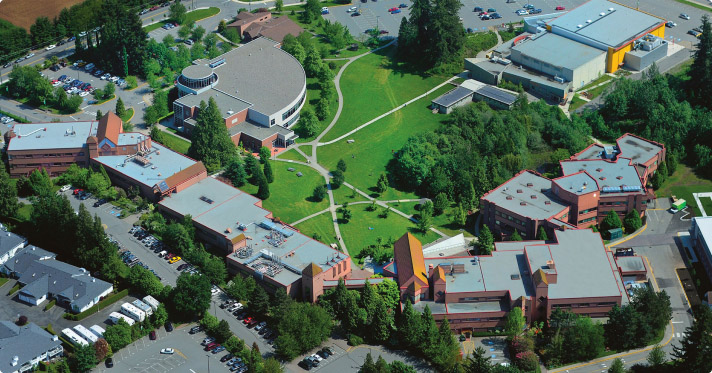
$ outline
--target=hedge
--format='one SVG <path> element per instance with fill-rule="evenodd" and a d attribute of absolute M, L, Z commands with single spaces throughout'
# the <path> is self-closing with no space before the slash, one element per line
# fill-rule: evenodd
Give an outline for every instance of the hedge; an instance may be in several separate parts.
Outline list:
<path fill-rule="evenodd" d="M 56 299 L 52 299 L 45 307 L 44 310 L 47 311 L 51 309 L 56 303 Z"/>
<path fill-rule="evenodd" d="M 19 284 L 17 284 L 9 291 L 8 296 L 10 296 L 17 292 L 20 289 L 21 285 Z"/>
<path fill-rule="evenodd" d="M 80 321 L 89 316 L 98 313 L 100 309 L 106 308 L 108 306 L 116 302 L 124 297 L 128 295 L 128 289 L 124 289 L 118 293 L 114 293 L 98 303 L 87 310 L 78 314 L 65 313 L 63 318 L 75 321 Z"/>

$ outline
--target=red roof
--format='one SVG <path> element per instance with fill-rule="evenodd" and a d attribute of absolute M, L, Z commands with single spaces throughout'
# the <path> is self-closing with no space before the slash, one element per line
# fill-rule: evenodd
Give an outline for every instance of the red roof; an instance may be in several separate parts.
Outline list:
<path fill-rule="evenodd" d="M 408 282 L 415 279 L 419 280 L 420 285 L 427 286 L 428 282 L 424 263 L 424 259 L 421 242 L 411 234 L 407 233 L 394 243 L 394 257 L 400 287 L 407 286 Z"/>
<path fill-rule="evenodd" d="M 120 117 L 119 117 L 114 113 L 110 111 L 100 119 L 99 124 L 97 129 L 97 133 L 98 141 L 100 142 L 106 139 L 110 140 L 114 145 L 118 145 L 118 136 L 123 130 L 123 123 Z"/>

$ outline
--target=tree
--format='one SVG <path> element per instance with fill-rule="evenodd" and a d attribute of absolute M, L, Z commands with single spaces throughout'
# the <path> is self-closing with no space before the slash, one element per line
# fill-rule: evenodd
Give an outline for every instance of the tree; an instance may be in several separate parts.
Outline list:
<path fill-rule="evenodd" d="M 191 40 L 192 38 L 195 42 L 199 42 L 202 39 L 206 32 L 205 28 L 201 26 L 196 26 L 198 27 L 193 28 L 191 34 Z M 206 49 L 210 47 L 206 44 L 204 42 Z"/>
<path fill-rule="evenodd" d="M 259 151 L 259 154 L 260 162 L 264 164 L 265 163 L 269 160 L 271 156 L 271 152 L 270 149 L 264 146 L 262 146 Z"/>
<path fill-rule="evenodd" d="M 191 145 L 188 151 L 188 155 L 195 159 L 202 160 L 208 170 L 215 170 L 220 168 L 228 162 L 235 154 L 235 147 L 230 137 L 219 109 L 215 100 L 211 97 L 207 105 L 203 100 L 200 104 L 200 109 L 196 120 L 197 124 L 193 131 Z"/>
<path fill-rule="evenodd" d="M 512 234 L 511 233 L 509 241 L 523 241 L 523 239 L 520 234 L 517 230 L 514 230 Z"/>
<path fill-rule="evenodd" d="M 187 10 L 185 6 L 179 2 L 174 2 L 169 8 L 169 17 L 173 20 L 179 24 L 183 24 L 186 20 L 187 16 Z"/>
<path fill-rule="evenodd" d="M 269 184 L 267 179 L 261 169 L 257 174 L 257 181 L 258 191 L 256 196 L 261 199 L 264 200 L 268 199 L 270 196 Z"/>
<path fill-rule="evenodd" d="M 611 366 L 608 370 L 609 373 L 625 373 L 626 371 L 625 367 L 622 360 L 620 358 L 616 358 L 611 365 Z"/>
<path fill-rule="evenodd" d="M 257 286 L 254 291 L 250 300 L 250 307 L 252 311 L 257 315 L 266 315 L 269 309 L 270 302 L 269 297 L 265 290 L 261 286 Z"/>
<path fill-rule="evenodd" d="M 227 164 L 223 173 L 223 176 L 229 180 L 234 187 L 240 187 L 244 185 L 246 181 L 247 177 L 246 173 L 244 169 L 242 161 L 239 157 L 235 156 L 229 160 Z"/>
<path fill-rule="evenodd" d="M 319 345 L 328 339 L 331 333 L 333 322 L 329 314 L 321 307 L 310 303 L 292 302 L 280 317 L 277 324 L 277 329 L 279 336 L 275 343 L 277 354 L 288 360 L 293 359 L 296 355 L 310 350 Z"/>
<path fill-rule="evenodd" d="M 112 351 L 117 351 L 128 345 L 132 342 L 131 327 L 121 318 L 115 325 L 111 325 L 106 328 L 104 335 L 105 340 L 110 344 Z"/>
<path fill-rule="evenodd" d="M 306 51 L 306 56 L 304 60 L 303 66 L 307 76 L 311 78 L 316 77 L 318 73 L 322 70 L 323 66 L 321 56 L 317 48 L 314 44 L 310 44 L 308 47 L 305 47 Z"/>
<path fill-rule="evenodd" d="M 632 233 L 641 228 L 642 224 L 642 219 L 641 221 L 640 215 L 636 209 L 631 209 L 626 215 L 624 219 L 624 225 L 626 233 Z"/>
<path fill-rule="evenodd" d="M 360 368 L 358 372 L 361 373 L 374 373 L 378 372 L 372 357 L 371 352 L 368 352 L 363 364 Z"/>
<path fill-rule="evenodd" d="M 438 193 L 434 201 L 434 213 L 436 216 L 442 214 L 449 206 L 449 201 L 446 194 L 444 193 Z"/>
<path fill-rule="evenodd" d="M 90 343 L 86 345 L 80 345 L 74 347 L 74 354 L 70 362 L 74 372 L 85 373 L 89 371 L 96 366 L 97 362 L 96 356 L 96 352 L 94 348 Z"/>
<path fill-rule="evenodd" d="M 371 305 L 371 311 L 369 314 L 371 318 L 369 328 L 369 333 L 372 340 L 378 344 L 385 342 L 390 336 L 394 327 L 393 317 L 391 313 L 390 313 L 386 304 L 381 297 L 375 294 L 374 300 Z M 366 285 L 370 287 L 372 285 Z"/>
<path fill-rule="evenodd" d="M 116 104 L 115 111 L 116 115 L 122 118 L 126 115 L 126 110 L 123 102 L 121 98 L 119 97 Z"/>
<path fill-rule="evenodd" d="M 463 364 L 464 370 L 467 373 L 488 373 L 492 372 L 493 367 L 490 361 L 490 357 L 486 356 L 485 350 L 480 346 L 478 346 L 471 355 L 469 355 Z"/>
<path fill-rule="evenodd" d="M 103 116 L 103 112 L 102 114 L 101 110 L 97 110 L 95 119 L 98 120 L 100 120 Z M 65 92 L 65 96 L 66 98 L 66 94 Z"/>
<path fill-rule="evenodd" d="M 344 175 L 342 171 L 337 169 L 338 170 L 335 170 L 331 171 L 332 176 L 331 181 L 332 189 L 337 189 L 344 183 L 345 179 Z"/>
<path fill-rule="evenodd" d="M 660 345 L 656 345 L 650 352 L 647 358 L 648 364 L 653 367 L 658 367 L 663 365 L 666 361 L 666 354 Z"/>
<path fill-rule="evenodd" d="M 301 137 L 308 138 L 312 137 L 316 135 L 319 128 L 318 120 L 314 113 L 309 109 L 305 109 L 300 112 L 300 116 L 296 130 L 296 131 Z"/>
<path fill-rule="evenodd" d="M 188 25 L 184 25 L 180 27 L 178 31 L 178 35 L 181 39 L 185 40 L 191 34 L 192 30 L 192 28 Z"/>
<path fill-rule="evenodd" d="M 605 232 L 611 229 L 622 228 L 622 223 L 618 215 L 615 210 L 610 210 L 600 225 L 601 231 Z"/>
<path fill-rule="evenodd" d="M 18 195 L 16 185 L 10 182 L 10 178 L 3 164 L 0 168 L 0 216 L 5 217 L 15 217 L 16 214 L 19 207 L 18 200 Z"/>
<path fill-rule="evenodd" d="M 480 234 L 478 237 L 477 245 L 478 251 L 478 255 L 490 255 L 494 248 L 493 243 L 494 245 L 494 238 L 489 228 L 485 223 L 480 230 Z"/>
<path fill-rule="evenodd" d="M 111 348 L 106 340 L 102 338 L 100 338 L 94 343 L 94 347 L 96 360 L 100 362 L 104 360 L 107 356 L 111 354 Z"/>
<path fill-rule="evenodd" d="M 537 240 L 547 241 L 548 240 L 548 236 L 543 226 L 540 226 L 536 237 Z"/>
<path fill-rule="evenodd" d="M 274 181 L 274 175 L 270 162 L 266 162 L 263 167 L 263 171 L 266 179 L 268 183 L 273 183 Z"/>
<path fill-rule="evenodd" d="M 129 271 L 128 282 L 134 291 L 140 294 L 145 294 L 155 296 L 161 293 L 163 286 L 155 275 L 141 266 L 133 266 Z"/>
<path fill-rule="evenodd" d="M 350 209 L 346 206 L 339 208 L 339 211 L 342 215 L 342 220 L 345 222 L 349 222 L 352 217 L 352 213 Z"/>
<path fill-rule="evenodd" d="M 463 208 L 462 204 L 458 203 L 453 214 L 453 224 L 460 226 L 464 226 L 466 223 L 467 216 L 464 209 Z"/>
<path fill-rule="evenodd" d="M 275 5 L 275 10 L 278 12 L 282 12 L 283 8 L 283 0 L 276 0 Z"/>
<path fill-rule="evenodd" d="M 505 333 L 510 336 L 515 336 L 522 332 L 526 324 L 526 321 L 522 313 L 521 308 L 515 307 L 509 312 L 507 314 L 505 322 Z"/>
<path fill-rule="evenodd" d="M 430 203 L 428 204 L 429 208 L 425 208 L 421 209 L 419 216 L 418 225 L 419 230 L 424 233 L 428 231 L 432 224 L 432 215 L 433 207 L 432 202 L 427 201 Z"/>
<path fill-rule="evenodd" d="M 269 358 L 264 361 L 263 369 L 262 372 L 265 373 L 282 373 L 284 370 L 278 360 L 274 358 Z M 279 3 L 283 0 L 278 0 Z"/>
<path fill-rule="evenodd" d="M 327 195 L 327 191 L 324 185 L 319 185 L 314 188 L 313 193 L 313 199 L 317 202 L 321 202 Z"/>
<path fill-rule="evenodd" d="M 337 163 L 336 168 L 341 171 L 345 173 L 347 169 L 347 167 L 346 163 L 343 159 L 339 159 L 339 160 Z"/>
<path fill-rule="evenodd" d="M 315 107 L 315 113 L 317 117 L 320 121 L 326 120 L 329 117 L 330 113 L 330 103 L 328 99 L 323 97 L 318 100 L 318 101 Z"/>
<path fill-rule="evenodd" d="M 378 181 L 377 179 L 376 189 L 379 194 L 385 193 L 387 190 L 389 185 L 388 180 L 388 179 L 385 173 L 381 173 L 379 176 Z"/>
<path fill-rule="evenodd" d="M 156 311 L 151 315 L 152 325 L 155 327 L 157 327 L 165 324 L 168 319 L 168 314 L 166 310 L 164 303 L 160 304 Z"/>
<path fill-rule="evenodd" d="M 247 154 L 244 160 L 245 165 L 244 167 L 247 174 L 249 176 L 253 179 L 251 182 L 256 185 L 256 178 L 260 171 L 259 167 L 255 158 L 252 154 Z"/>
<path fill-rule="evenodd" d="M 703 305 L 695 308 L 694 313 L 696 316 L 691 326 L 686 328 L 684 336 L 680 342 L 680 346 L 673 346 L 673 351 L 672 355 L 678 360 L 676 366 L 680 371 L 693 372 L 709 372 L 712 368 L 712 361 L 709 357 L 712 350 L 712 310 L 708 307 Z"/>
<path fill-rule="evenodd" d="M 693 63 L 689 71 L 690 78 L 689 82 L 693 97 L 698 103 L 709 108 L 710 106 L 707 100 L 712 93 L 712 72 L 709 70 L 712 65 L 712 27 L 710 23 L 709 16 L 703 15 L 701 20 L 702 24 L 700 28 L 702 31 L 693 56 Z"/>
<path fill-rule="evenodd" d="M 189 320 L 197 316 L 201 316 L 210 306 L 211 294 L 210 290 L 211 286 L 209 279 L 205 276 L 182 273 L 177 279 L 176 286 L 173 290 L 171 296 L 171 305 L 177 317 L 184 320 Z"/>
<path fill-rule="evenodd" d="M 320 8 L 321 8 L 320 4 L 318 0 L 307 0 L 304 11 L 300 15 L 302 22 L 309 24 L 314 20 L 318 18 L 320 13 Z"/>
<path fill-rule="evenodd" d="M 412 350 L 420 348 L 419 341 L 421 337 L 422 320 L 415 310 L 413 308 L 409 298 L 403 303 L 403 309 L 398 320 L 398 327 L 397 329 L 399 340 L 405 348 Z"/>
<path fill-rule="evenodd" d="M 156 111 L 156 108 L 152 106 L 147 106 L 149 107 L 146 107 L 143 115 L 143 119 L 147 126 L 148 125 L 152 125 L 158 122 L 159 117 Z M 152 136 L 155 140 L 160 142 L 158 139 Z M 157 131 L 161 131 L 159 130 L 157 129 Z"/>

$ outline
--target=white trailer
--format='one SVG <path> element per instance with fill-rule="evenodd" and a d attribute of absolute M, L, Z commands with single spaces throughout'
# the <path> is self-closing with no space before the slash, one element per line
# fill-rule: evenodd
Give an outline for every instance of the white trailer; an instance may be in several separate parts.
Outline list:
<path fill-rule="evenodd" d="M 85 339 L 81 337 L 71 329 L 67 328 L 66 328 L 62 330 L 62 332 L 63 336 L 68 339 L 68 341 L 75 345 L 89 345 L 89 343 Z"/>
<path fill-rule="evenodd" d="M 98 325 L 94 325 L 89 328 L 89 330 L 95 335 L 99 338 L 103 338 L 104 332 L 105 334 L 105 329 L 103 328 Z"/>
<path fill-rule="evenodd" d="M 143 298 L 143 302 L 148 305 L 154 310 L 152 311 L 156 311 L 160 304 L 160 302 L 158 301 L 153 297 L 149 295 L 148 295 Z"/>
<path fill-rule="evenodd" d="M 117 312 L 113 312 L 109 315 L 109 319 L 113 324 L 117 324 L 119 320 L 124 320 L 127 324 L 131 326 L 135 323 L 135 320 L 129 317 Z"/>
<path fill-rule="evenodd" d="M 98 337 L 88 329 L 83 326 L 79 324 L 73 327 L 73 330 L 81 337 L 93 344 L 94 342 L 95 344 L 98 339 Z"/>
<path fill-rule="evenodd" d="M 151 306 L 137 299 L 138 300 L 134 300 L 131 304 L 143 311 L 146 315 L 146 316 L 150 316 L 153 314 L 153 310 Z"/>
<path fill-rule="evenodd" d="M 143 322 L 145 320 L 146 316 L 145 312 L 144 312 L 130 303 L 124 303 L 121 307 L 121 313 L 139 322 Z"/>

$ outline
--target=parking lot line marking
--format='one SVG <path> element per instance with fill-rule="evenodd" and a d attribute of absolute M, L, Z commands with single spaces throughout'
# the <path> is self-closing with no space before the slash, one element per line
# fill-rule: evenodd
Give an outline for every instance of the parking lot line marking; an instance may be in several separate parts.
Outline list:
<path fill-rule="evenodd" d="M 675 270 L 676 276 L 678 280 L 680 287 L 682 290 L 683 295 L 684 295 L 687 302 L 687 303 L 688 308 L 690 304 L 691 304 L 688 297 L 687 298 L 686 292 L 680 278 L 678 273 L 677 270 L 683 268 L 676 268 Z"/>
<path fill-rule="evenodd" d="M 640 230 L 636 233 L 630 235 L 621 241 L 611 244 L 610 244 L 606 247 L 610 250 L 611 247 L 617 246 L 622 244 L 630 240 L 631 239 L 636 237 L 644 232 L 647 228 L 647 222 L 646 225 Z"/>

